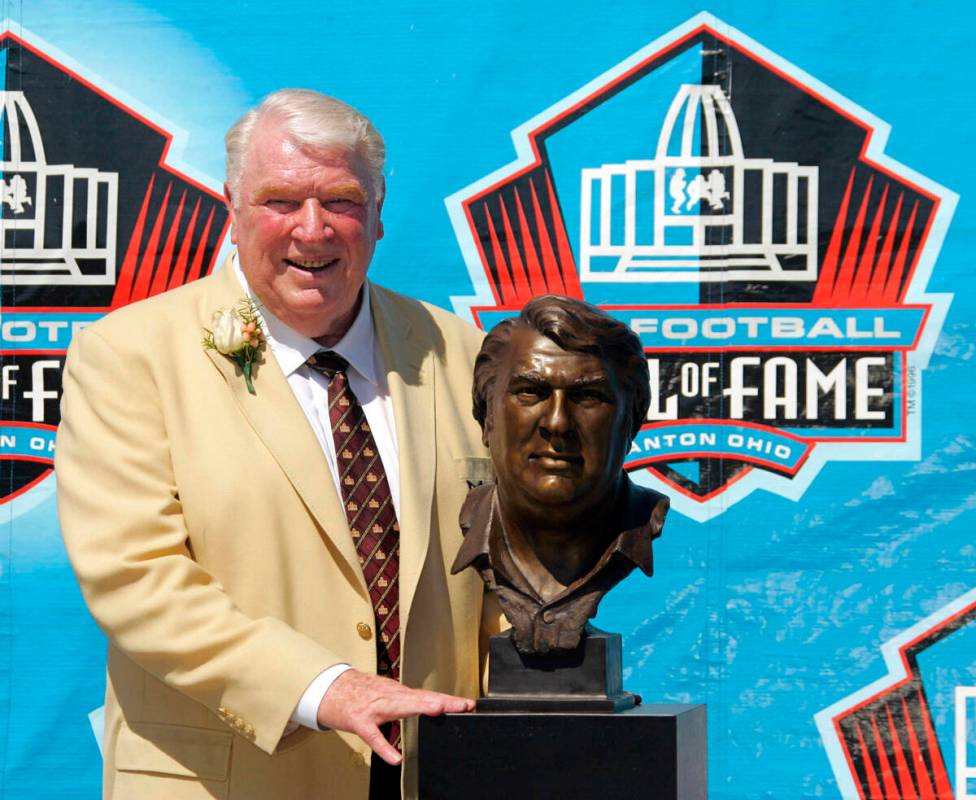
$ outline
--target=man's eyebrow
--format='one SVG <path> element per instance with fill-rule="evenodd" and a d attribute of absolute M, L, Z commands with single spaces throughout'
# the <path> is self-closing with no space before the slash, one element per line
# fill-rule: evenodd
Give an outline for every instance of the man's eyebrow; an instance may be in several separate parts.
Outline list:
<path fill-rule="evenodd" d="M 259 188 L 255 193 L 255 199 L 260 202 L 275 197 L 291 197 L 295 192 L 294 188 L 289 188 L 284 186 L 274 185 L 267 185 Z"/>
<path fill-rule="evenodd" d="M 359 203 L 367 202 L 367 194 L 361 186 L 355 183 L 343 183 L 328 187 L 327 191 L 322 194 L 321 200 L 349 200 Z M 282 185 L 269 185 L 259 188 L 256 194 L 256 200 L 260 203 L 272 198 L 293 198 L 304 194 L 304 190 L 296 190 L 296 188 Z"/>
<path fill-rule="evenodd" d="M 361 185 L 354 183 L 344 183 L 335 185 L 329 187 L 327 192 L 323 193 L 323 199 L 346 199 L 364 203 L 367 199 L 367 194 Z"/>

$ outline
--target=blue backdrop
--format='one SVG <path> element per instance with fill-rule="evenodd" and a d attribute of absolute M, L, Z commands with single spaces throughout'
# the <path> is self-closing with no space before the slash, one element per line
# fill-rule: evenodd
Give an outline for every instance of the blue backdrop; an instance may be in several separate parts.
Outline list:
<path fill-rule="evenodd" d="M 727 493 L 677 506 L 655 548 L 656 577 L 633 576 L 605 599 L 597 624 L 624 635 L 625 684 L 647 700 L 708 703 L 712 798 L 871 797 L 872 778 L 886 797 L 884 762 L 896 772 L 891 736 L 904 748 L 916 791 L 946 798 L 943 774 L 952 782 L 966 742 L 954 740 L 956 687 L 976 685 L 974 482 L 976 435 L 971 407 L 976 391 L 976 296 L 971 255 L 976 239 L 969 183 L 976 181 L 971 103 L 969 7 L 961 2 L 758 2 L 711 2 L 711 26 L 739 42 L 745 37 L 891 126 L 884 153 L 939 192 L 945 232 L 933 229 L 924 247 L 933 271 L 915 290 L 954 295 L 943 322 L 937 313 L 926 323 L 935 347 L 912 376 L 919 457 L 880 458 L 867 446 L 826 461 L 797 498 L 760 486 L 732 503 Z M 220 192 L 224 130 L 266 93 L 282 86 L 306 86 L 346 99 L 368 114 L 387 138 L 388 154 L 385 229 L 370 274 L 374 281 L 451 309 L 478 291 L 458 207 L 482 182 L 514 161 L 525 137 L 511 133 L 656 41 L 664 45 L 701 9 L 678 2 L 325 3 L 296 0 L 286 4 L 27 0 L 5 4 L 6 29 L 176 136 L 166 161 L 191 179 Z M 95 733 L 104 687 L 104 639 L 87 614 L 60 544 L 52 476 L 0 505 L 0 798 L 99 797 L 100 755 Z M 882 733 L 882 747 L 871 744 L 872 719 L 884 728 L 892 690 L 913 709 L 911 728 L 923 743 L 914 756 L 907 738 Z M 969 709 L 969 765 L 976 768 L 976 716 Z M 874 717 L 857 718 L 856 706 L 868 703 Z M 626 159 L 607 147 L 602 162 Z"/>

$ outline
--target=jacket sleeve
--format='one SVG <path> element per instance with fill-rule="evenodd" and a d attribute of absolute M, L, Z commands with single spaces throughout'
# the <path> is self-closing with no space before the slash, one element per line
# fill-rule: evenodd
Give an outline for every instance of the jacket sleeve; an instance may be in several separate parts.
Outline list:
<path fill-rule="evenodd" d="M 251 618 L 237 608 L 218 580 L 194 560 L 173 471 L 161 403 L 147 358 L 122 357 L 97 330 L 88 329 L 77 335 L 68 353 L 63 382 L 62 419 L 57 437 L 56 460 L 59 512 L 65 546 L 92 615 L 117 647 L 149 673 L 202 704 L 267 753 L 274 751 L 300 697 L 315 677 L 327 667 L 346 660 L 275 618 Z"/>

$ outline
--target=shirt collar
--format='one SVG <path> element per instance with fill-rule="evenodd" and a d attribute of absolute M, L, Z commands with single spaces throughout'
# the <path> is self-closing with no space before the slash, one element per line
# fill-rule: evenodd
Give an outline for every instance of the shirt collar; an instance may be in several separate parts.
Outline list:
<path fill-rule="evenodd" d="M 268 309 L 262 305 L 249 286 L 240 266 L 238 255 L 235 251 L 232 263 L 235 273 L 248 295 L 254 302 L 259 314 L 269 347 L 282 370 L 287 377 L 303 366 L 308 358 L 323 347 L 313 340 L 300 334 L 279 319 Z M 372 319 L 369 286 L 367 281 L 362 288 L 362 302 L 358 313 L 350 328 L 339 342 L 330 349 L 345 358 L 353 368 L 372 384 L 377 385 L 377 372 L 374 359 L 374 329 Z"/>

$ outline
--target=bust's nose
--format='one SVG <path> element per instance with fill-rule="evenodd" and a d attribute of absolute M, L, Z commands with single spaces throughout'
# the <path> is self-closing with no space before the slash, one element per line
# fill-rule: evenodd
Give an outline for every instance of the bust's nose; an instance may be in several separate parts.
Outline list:
<path fill-rule="evenodd" d="M 572 427 L 572 422 L 569 412 L 567 398 L 565 392 L 561 390 L 554 390 L 546 401 L 546 406 L 539 424 L 542 437 L 555 445 L 560 440 L 570 434 Z"/>

